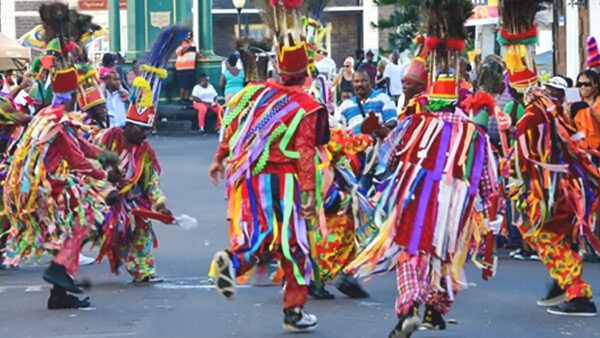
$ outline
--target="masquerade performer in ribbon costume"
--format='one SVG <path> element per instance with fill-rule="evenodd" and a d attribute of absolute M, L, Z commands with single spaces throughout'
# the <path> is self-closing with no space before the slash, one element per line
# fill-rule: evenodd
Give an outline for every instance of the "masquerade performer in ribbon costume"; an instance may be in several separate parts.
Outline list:
<path fill-rule="evenodd" d="M 373 141 L 369 135 L 362 134 L 354 135 L 350 132 L 339 129 L 331 130 L 332 137 L 327 145 L 318 149 L 317 176 L 317 205 L 318 215 L 309 234 L 311 241 L 311 251 L 314 265 L 313 280 L 309 288 L 310 295 L 317 299 L 331 299 L 335 297 L 325 289 L 325 284 L 330 282 L 343 293 L 352 298 L 365 298 L 370 296 L 355 279 L 342 273 L 342 268 L 356 256 L 358 238 L 356 228 L 360 234 L 366 231 L 363 227 L 370 217 L 373 206 L 359 188 L 361 161 L 359 155 L 372 145 Z M 316 56 L 323 48 L 323 37 L 327 30 L 320 21 L 321 14 L 327 3 L 323 1 L 306 1 L 305 7 L 309 17 L 303 17 L 303 24 L 309 47 L 309 66 L 314 78 L 310 91 L 317 100 L 327 108 L 330 118 L 333 114 L 333 95 L 330 84 L 324 75 L 319 75 L 315 65 Z"/>
<path fill-rule="evenodd" d="M 427 51 L 430 73 L 428 103 L 423 112 L 413 114 L 402 119 L 383 144 L 379 159 L 391 174 L 382 184 L 381 195 L 374 213 L 374 221 L 378 228 L 378 232 L 359 255 L 344 271 L 367 277 L 396 270 L 398 293 L 396 304 L 398 323 L 389 337 L 409 337 L 421 324 L 418 311 L 421 304 L 426 303 L 425 324 L 430 328 L 445 329 L 445 323 L 442 315 L 448 312 L 456 292 L 466 285 L 462 269 L 473 240 L 477 241 L 488 229 L 485 219 L 490 219 L 491 197 L 496 188 L 496 164 L 486 132 L 487 121 L 477 122 L 485 119 L 489 113 L 484 108 L 466 112 L 458 107 L 459 87 L 459 56 L 465 45 L 466 33 L 462 25 L 470 17 L 473 6 L 470 0 L 438 0 L 425 2 L 429 13 Z M 477 210 L 481 216 L 478 222 L 472 221 L 472 213 Z"/>
<path fill-rule="evenodd" d="M 513 181 L 510 193 L 523 217 L 523 221 L 520 230 L 525 240 L 536 249 L 542 261 L 555 281 L 546 298 L 538 303 L 548 307 L 547 312 L 557 315 L 584 316 L 596 316 L 596 310 L 590 285 L 584 281 L 582 261 L 579 251 L 585 249 L 586 237 L 596 251 L 600 250 L 600 244 L 591 231 L 593 217 L 600 202 L 597 197 L 600 191 L 600 174 L 589 158 L 599 155 L 596 151 L 579 148 L 575 136 L 577 132 L 566 121 L 561 104 L 545 95 L 540 87 L 532 87 L 525 95 L 525 114 L 516 124 L 515 143 L 509 169 Z M 509 80 L 514 83 L 518 74 L 523 85 L 534 86 L 537 82 L 536 64 L 533 60 L 537 31 L 534 20 L 544 1 L 526 1 L 504 0 L 501 5 L 503 27 L 500 32 L 500 40 L 506 47 L 506 63 L 509 70 Z"/>
<path fill-rule="evenodd" d="M 150 51 L 146 64 L 141 67 L 144 73 L 133 81 L 129 108 L 125 127 L 108 129 L 101 137 L 100 143 L 102 147 L 118 154 L 120 160 L 119 165 L 111 169 L 115 175 L 114 183 L 119 189 L 119 202 L 111 206 L 112 212 L 109 220 L 103 225 L 100 241 L 99 261 L 106 255 L 109 260 L 112 271 L 116 273 L 120 265 L 124 263 L 127 270 L 132 276 L 134 283 L 145 282 L 159 282 L 163 279 L 157 275 L 153 256 L 150 250 L 158 244 L 151 224 L 139 211 L 152 211 L 164 216 L 157 220 L 172 224 L 172 213 L 166 206 L 166 197 L 160 186 L 160 178 L 161 168 L 153 148 L 146 138 L 152 129 L 156 115 L 162 81 L 166 78 L 167 72 L 164 68 L 169 57 L 187 36 L 189 30 L 176 26 L 172 26 L 161 33 Z"/>
<path fill-rule="evenodd" d="M 418 113 L 424 112 L 428 102 L 427 94 L 426 91 L 428 83 L 428 72 L 424 47 L 425 39 L 423 35 L 419 34 L 413 41 L 416 47 L 415 57 L 409 62 L 404 71 L 403 83 L 404 107 L 398 107 L 399 115 L 399 119 Z"/>
<path fill-rule="evenodd" d="M 372 145 L 373 141 L 370 135 L 361 134 L 357 135 L 338 129 L 332 129 L 330 142 L 324 147 L 319 148 L 318 153 L 319 159 L 317 177 L 317 186 L 320 194 L 317 198 L 318 221 L 317 228 L 313 230 L 315 234 L 315 244 L 312 249 L 316 255 L 316 263 L 314 281 L 309 289 L 310 295 L 317 299 L 331 299 L 335 297 L 325 289 L 325 283 L 333 281 L 334 285 L 342 292 L 352 298 L 364 298 L 369 296 L 356 281 L 341 273 L 346 264 L 353 260 L 358 250 L 357 242 L 367 237 L 366 233 L 371 230 L 368 226 L 373 207 L 367 197 L 359 190 L 360 162 L 359 154 L 363 152 Z"/>
<path fill-rule="evenodd" d="M 318 319 L 303 310 L 308 294 L 307 288 L 311 275 L 310 251 L 305 220 L 312 220 L 315 216 L 315 150 L 317 145 L 326 142 L 328 128 L 326 110 L 302 88 L 307 76 L 308 61 L 306 43 L 302 34 L 299 12 L 302 1 L 274 1 L 260 3 L 264 20 L 270 25 L 277 38 L 277 67 L 281 82 L 270 80 L 265 83 L 251 83 L 232 99 L 229 110 L 223 121 L 225 135 L 209 168 L 209 178 L 216 184 L 227 168 L 226 181 L 229 204 L 230 232 L 230 246 L 228 250 L 216 252 L 214 259 L 217 269 L 215 284 L 219 293 L 229 300 L 236 297 L 235 275 L 241 275 L 260 262 L 275 258 L 279 261 L 285 273 L 284 304 L 284 327 L 289 330 L 302 331 L 315 329 Z"/>
<path fill-rule="evenodd" d="M 98 75 L 96 70 L 91 63 L 81 63 L 76 66 L 78 73 L 77 104 L 80 113 L 71 117 L 80 119 L 83 124 L 94 127 L 94 131 L 91 131 L 89 136 L 96 136 L 99 131 L 108 127 L 108 114 L 106 106 L 106 100 L 100 88 Z"/>
<path fill-rule="evenodd" d="M 78 136 L 80 124 L 65 117 L 66 105 L 71 105 L 72 94 L 78 89 L 77 72 L 72 64 L 86 59 L 77 43 L 83 33 L 95 29 L 88 16 L 82 15 L 60 3 L 42 4 L 39 11 L 44 24 L 49 46 L 55 46 L 44 57 L 52 78 L 54 94 L 53 105 L 46 108 L 33 119 L 19 142 L 9 167 L 3 194 L 3 199 L 10 225 L 7 236 L 7 244 L 4 263 L 9 266 L 16 266 L 23 258 L 40 256 L 46 252 L 53 254 L 53 260 L 50 266 L 44 273 L 43 278 L 54 286 L 47 304 L 49 309 L 88 307 L 91 303 L 86 299 L 80 300 L 66 292 L 80 293 L 84 292 L 72 281 L 78 270 L 78 260 L 82 245 L 92 227 L 103 222 L 107 211 L 106 203 L 116 197 L 117 193 L 106 181 L 108 175 L 100 166 L 97 160 L 105 164 L 115 163 L 118 159 L 115 155 L 94 146 Z"/>
<path fill-rule="evenodd" d="M 30 120 L 30 116 L 19 112 L 8 97 L 0 97 L 0 194 L 4 190 L 7 173 L 8 165 L 12 158 L 16 145 L 22 134 L 27 124 Z M 2 268 L 3 252 L 7 236 L 3 235 L 9 226 L 8 218 L 4 217 L 4 204 L 0 202 L 0 268 Z"/>

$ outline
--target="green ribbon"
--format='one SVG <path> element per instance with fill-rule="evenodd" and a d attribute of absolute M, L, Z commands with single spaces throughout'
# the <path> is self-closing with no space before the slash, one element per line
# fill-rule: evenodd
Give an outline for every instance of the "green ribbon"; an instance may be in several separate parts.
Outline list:
<path fill-rule="evenodd" d="M 253 86 L 248 86 L 238 95 L 243 95 L 242 97 L 234 109 L 229 110 L 229 113 L 223 117 L 223 129 L 227 128 L 239 115 L 243 110 L 249 103 L 251 99 L 257 92 L 265 87 L 264 85 L 251 85 Z"/>
<path fill-rule="evenodd" d="M 284 218 L 282 228 L 281 240 L 283 255 L 288 261 L 292 262 L 294 275 L 298 284 L 303 285 L 307 284 L 296 262 L 292 256 L 290 250 L 289 239 L 290 233 L 289 235 L 290 219 L 291 219 L 294 202 L 294 183 L 293 174 L 285 174 L 284 205 Z"/>
<path fill-rule="evenodd" d="M 286 149 L 297 128 L 305 114 L 305 110 L 301 107 L 296 114 L 296 115 L 289 126 L 280 143 L 280 149 L 285 156 L 291 159 L 299 159 L 300 157 L 299 153 L 294 151 L 290 151 Z"/>
<path fill-rule="evenodd" d="M 428 111 L 435 112 L 443 111 L 445 109 L 453 106 L 455 100 L 449 99 L 451 100 L 441 99 L 431 99 L 425 109 Z"/>
<path fill-rule="evenodd" d="M 273 131 L 265 145 L 265 148 L 251 173 L 254 175 L 258 175 L 264 168 L 268 160 L 270 153 L 270 146 L 274 140 L 286 132 L 287 128 L 284 124 L 281 124 Z"/>

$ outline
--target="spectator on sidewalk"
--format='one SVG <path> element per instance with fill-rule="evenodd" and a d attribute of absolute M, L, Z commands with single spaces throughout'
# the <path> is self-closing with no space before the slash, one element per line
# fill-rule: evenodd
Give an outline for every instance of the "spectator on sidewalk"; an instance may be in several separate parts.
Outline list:
<path fill-rule="evenodd" d="M 368 118 L 370 114 L 374 114 L 378 118 L 380 127 L 375 133 L 379 138 L 383 139 L 397 124 L 396 108 L 393 102 L 386 93 L 381 93 L 372 89 L 371 83 L 368 73 L 363 69 L 354 72 L 353 83 L 353 87 L 355 95 L 352 99 L 344 101 L 338 109 L 337 115 L 340 124 L 345 130 L 353 132 L 355 134 L 361 134 L 361 127 L 364 121 Z"/>
<path fill-rule="evenodd" d="M 239 58 L 236 54 L 231 54 L 228 58 L 225 64 L 225 69 L 221 75 L 220 84 L 224 91 L 225 101 L 226 103 L 230 101 L 234 96 L 244 88 L 244 84 L 245 76 L 244 70 L 237 66 Z"/>
<path fill-rule="evenodd" d="M 190 92 L 196 83 L 195 76 L 196 60 L 198 55 L 196 46 L 194 42 L 192 33 L 190 32 L 187 37 L 176 50 L 176 54 L 177 56 L 175 65 L 178 81 L 181 88 L 180 97 L 182 108 L 186 109 L 191 105 Z"/>
<path fill-rule="evenodd" d="M 115 71 L 115 66 L 116 58 L 114 54 L 110 53 L 105 53 L 107 54 L 104 54 L 102 59 L 101 66 L 99 69 L 99 75 L 100 79 L 104 80 L 108 74 L 114 71 Z"/>
<path fill-rule="evenodd" d="M 403 92 L 403 84 L 402 80 L 404 75 L 404 67 L 399 64 L 399 53 L 395 50 L 391 55 L 391 63 L 388 64 L 385 69 L 384 76 L 387 80 L 388 92 L 394 101 L 396 105 L 398 105 L 398 101 Z"/>
<path fill-rule="evenodd" d="M 192 95 L 194 102 L 193 106 L 198 113 L 198 122 L 199 132 L 204 135 L 205 131 L 205 118 L 207 113 L 210 112 L 217 114 L 217 129 L 220 128 L 220 124 L 222 116 L 223 108 L 218 103 L 218 94 L 214 87 L 209 82 L 209 78 L 207 74 L 203 73 L 200 78 L 200 82 L 193 88 Z"/>
<path fill-rule="evenodd" d="M 377 65 L 377 74 L 375 80 L 375 89 L 383 93 L 388 93 L 388 87 L 389 83 L 387 78 L 385 76 L 385 72 L 388 66 L 386 61 L 384 60 L 380 60 Z"/>
<path fill-rule="evenodd" d="M 374 60 L 374 53 L 370 50 L 368 50 L 366 54 L 366 61 L 360 65 L 357 69 L 358 70 L 365 70 L 366 72 L 369 76 L 371 81 L 371 85 L 374 86 L 375 82 L 375 78 L 377 74 L 377 65 L 375 61 Z"/>
<path fill-rule="evenodd" d="M 571 107 L 573 119 L 578 130 L 585 135 L 585 139 L 579 142 L 580 146 L 589 149 L 600 150 L 600 76 L 593 71 L 586 70 L 578 75 L 576 85 L 579 90 L 580 96 L 583 101 L 574 103 Z"/>
<path fill-rule="evenodd" d="M 337 88 L 339 95 L 339 102 L 343 102 L 344 98 L 342 97 L 342 93 L 349 92 L 351 97 L 353 93 L 352 81 L 354 70 L 355 72 L 354 64 L 354 60 L 350 55 L 343 61 L 343 67 L 340 69 L 338 74 L 335 78 L 332 83 L 332 88 Z"/>
<path fill-rule="evenodd" d="M 122 80 L 120 76 L 117 72 L 111 72 L 106 76 L 101 88 L 106 100 L 106 106 L 108 113 L 109 127 L 123 127 L 126 123 L 127 110 L 129 105 L 129 92 L 122 86 L 121 81 Z"/>
<path fill-rule="evenodd" d="M 121 80 L 121 84 L 124 89 L 129 90 L 129 84 L 127 81 L 127 74 L 124 68 L 125 60 L 121 54 L 116 52 L 115 57 L 116 57 L 115 62 L 115 70 L 119 76 Z"/>
<path fill-rule="evenodd" d="M 363 64 L 365 61 L 365 53 L 363 49 L 356 49 L 355 54 L 355 59 L 354 64 L 353 66 L 354 70 L 358 70 Z"/>

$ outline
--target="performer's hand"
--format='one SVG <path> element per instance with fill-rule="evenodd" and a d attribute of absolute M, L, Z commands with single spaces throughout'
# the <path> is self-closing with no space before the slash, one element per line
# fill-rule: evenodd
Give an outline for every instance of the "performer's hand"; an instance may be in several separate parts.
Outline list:
<path fill-rule="evenodd" d="M 391 131 L 388 127 L 384 126 L 384 127 L 378 129 L 374 131 L 374 135 L 375 137 L 383 140 L 384 139 L 388 136 Z"/>
<path fill-rule="evenodd" d="M 157 206 L 156 210 L 157 212 L 171 216 L 173 215 L 171 210 L 167 208 L 164 204 L 160 204 L 162 205 Z"/>
<path fill-rule="evenodd" d="M 307 197 L 306 201 L 302 204 L 301 211 L 301 215 L 305 220 L 309 220 L 313 219 L 316 215 L 316 204 L 315 191 L 308 191 L 307 193 Z"/>
<path fill-rule="evenodd" d="M 119 163 L 119 156 L 115 153 L 111 151 L 105 151 L 107 150 L 103 151 L 102 151 L 98 157 L 98 161 L 99 161 L 105 166 L 111 166 Z"/>
<path fill-rule="evenodd" d="M 219 183 L 219 179 L 223 180 L 224 179 L 225 169 L 224 165 L 221 162 L 214 160 L 213 161 L 210 165 L 208 171 L 208 175 L 210 180 L 215 186 Z"/>

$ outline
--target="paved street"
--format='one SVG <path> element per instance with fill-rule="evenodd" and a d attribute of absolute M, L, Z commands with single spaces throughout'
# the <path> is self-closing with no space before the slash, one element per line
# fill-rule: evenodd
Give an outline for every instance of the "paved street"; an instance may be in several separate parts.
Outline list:
<path fill-rule="evenodd" d="M 44 309 L 49 287 L 40 279 L 44 262 L 25 265 L 19 271 L 0 271 L 0 337 L 254 337 L 290 337 L 282 331 L 281 295 L 278 287 L 250 287 L 239 290 L 238 300 L 230 302 L 223 301 L 205 281 L 212 253 L 226 245 L 228 228 L 225 219 L 224 187 L 211 187 L 206 177 L 206 171 L 217 143 L 216 136 L 177 138 L 156 137 L 152 139 L 163 167 L 163 184 L 174 214 L 186 213 L 198 219 L 200 224 L 198 228 L 187 232 L 177 228 L 157 224 L 159 247 L 155 252 L 159 273 L 166 278 L 166 283 L 142 287 L 132 285 L 126 272 L 116 276 L 110 274 L 107 264 L 81 267 L 79 279 L 91 281 L 92 287 L 87 294 L 91 297 L 93 308 L 86 310 L 49 311 Z M 516 338 L 539 337 L 600 337 L 600 318 L 578 319 L 549 316 L 534 301 L 543 294 L 547 280 L 545 270 L 539 262 L 516 262 L 505 259 L 500 262 L 499 274 L 492 282 L 484 283 L 471 265 L 467 270 L 472 286 L 460 295 L 449 317 L 459 321 L 444 332 L 418 332 L 412 337 L 511 337 Z M 372 297 L 364 301 L 349 300 L 336 292 L 337 299 L 333 301 L 309 301 L 307 309 L 319 317 L 319 327 L 309 337 L 386 337 L 395 323 L 393 308 L 395 293 L 394 275 L 370 281 L 366 286 Z M 587 264 L 585 276 L 600 293 L 600 264 Z"/>

